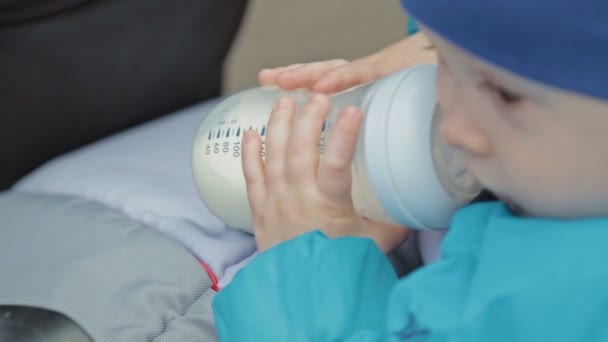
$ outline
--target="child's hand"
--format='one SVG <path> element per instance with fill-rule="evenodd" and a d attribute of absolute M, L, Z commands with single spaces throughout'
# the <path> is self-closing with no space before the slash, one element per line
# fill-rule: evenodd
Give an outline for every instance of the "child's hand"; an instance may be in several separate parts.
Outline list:
<path fill-rule="evenodd" d="M 351 195 L 351 164 L 362 117 L 360 110 L 353 107 L 345 109 L 340 115 L 330 134 L 324 154 L 319 155 L 319 146 L 322 124 L 329 110 L 329 99 L 324 95 L 318 94 L 296 115 L 294 101 L 287 97 L 278 100 L 269 120 L 265 148 L 265 163 L 261 154 L 262 149 L 261 138 L 257 132 L 249 131 L 244 135 L 243 150 L 243 168 L 246 180 L 249 203 L 252 211 L 255 238 L 260 251 L 309 231 L 317 229 L 323 230 L 328 236 L 335 237 L 349 235 L 371 237 L 383 251 L 388 252 L 398 246 L 407 236 L 407 229 L 400 227 L 372 222 L 361 217 L 354 211 Z"/>
<path fill-rule="evenodd" d="M 426 38 L 422 33 L 418 33 L 369 56 L 349 62 L 341 59 L 293 65 L 271 69 L 263 69 L 258 76 L 261 85 L 276 85 L 285 89 L 308 88 L 316 92 L 330 94 L 372 81 L 407 67 L 422 63 L 436 63 L 436 53 Z"/>

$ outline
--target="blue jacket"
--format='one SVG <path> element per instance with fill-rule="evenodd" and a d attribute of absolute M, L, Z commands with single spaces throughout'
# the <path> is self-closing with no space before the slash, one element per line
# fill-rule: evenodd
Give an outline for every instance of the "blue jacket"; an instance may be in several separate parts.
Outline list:
<path fill-rule="evenodd" d="M 560 221 L 513 217 L 503 204 L 495 202 L 474 205 L 460 211 L 454 218 L 452 227 L 442 243 L 442 260 L 421 268 L 403 279 L 397 278 L 388 260 L 375 246 L 371 240 L 353 237 L 330 239 L 319 232 L 308 233 L 279 245 L 261 254 L 237 275 L 231 284 L 218 294 L 213 304 L 218 333 L 222 341 L 484 341 L 508 342 L 517 341 L 608 341 L 608 218 L 578 221 Z"/>

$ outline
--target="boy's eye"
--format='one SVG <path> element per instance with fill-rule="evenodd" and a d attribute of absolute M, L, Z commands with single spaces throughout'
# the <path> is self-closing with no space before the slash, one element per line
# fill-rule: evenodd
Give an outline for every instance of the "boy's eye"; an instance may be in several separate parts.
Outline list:
<path fill-rule="evenodd" d="M 500 100 L 506 104 L 514 104 L 518 102 L 522 99 L 522 95 L 516 94 L 497 85 L 496 85 L 490 81 L 485 81 L 482 85 L 483 88 L 486 88 L 493 92 L 499 96 Z"/>
<path fill-rule="evenodd" d="M 504 102 L 510 104 L 515 103 L 521 100 L 521 96 L 513 93 L 509 91 L 498 87 L 494 89 Z"/>

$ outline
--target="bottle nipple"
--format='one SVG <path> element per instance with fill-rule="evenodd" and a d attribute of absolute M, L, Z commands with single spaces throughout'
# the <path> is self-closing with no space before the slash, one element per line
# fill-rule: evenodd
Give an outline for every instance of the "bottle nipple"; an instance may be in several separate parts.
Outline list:
<path fill-rule="evenodd" d="M 466 156 L 463 150 L 448 143 L 441 136 L 439 127 L 443 116 L 438 104 L 433 115 L 431 138 L 432 136 L 432 152 L 435 169 L 442 185 L 449 194 L 459 203 L 465 203 L 469 202 L 478 195 L 482 188 L 475 178 L 467 169 Z"/>

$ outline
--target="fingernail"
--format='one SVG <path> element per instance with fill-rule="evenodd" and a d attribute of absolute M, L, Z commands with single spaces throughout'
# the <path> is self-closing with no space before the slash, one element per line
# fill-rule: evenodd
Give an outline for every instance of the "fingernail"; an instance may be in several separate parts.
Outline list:
<path fill-rule="evenodd" d="M 246 130 L 243 136 L 244 141 L 250 141 L 254 139 L 255 135 L 255 131 L 253 129 L 249 129 L 247 130 Z"/>
<path fill-rule="evenodd" d="M 353 106 L 348 106 L 350 107 L 345 108 L 343 114 L 344 115 L 352 117 L 356 116 L 359 114 L 359 110 L 357 107 Z"/>
<path fill-rule="evenodd" d="M 314 94 L 311 100 L 311 102 L 318 103 L 322 103 L 325 99 L 325 95 L 317 93 L 318 94 Z"/>
<path fill-rule="evenodd" d="M 274 106 L 275 110 L 277 108 L 283 108 L 287 107 L 291 100 L 289 97 L 281 97 L 275 102 Z"/>

